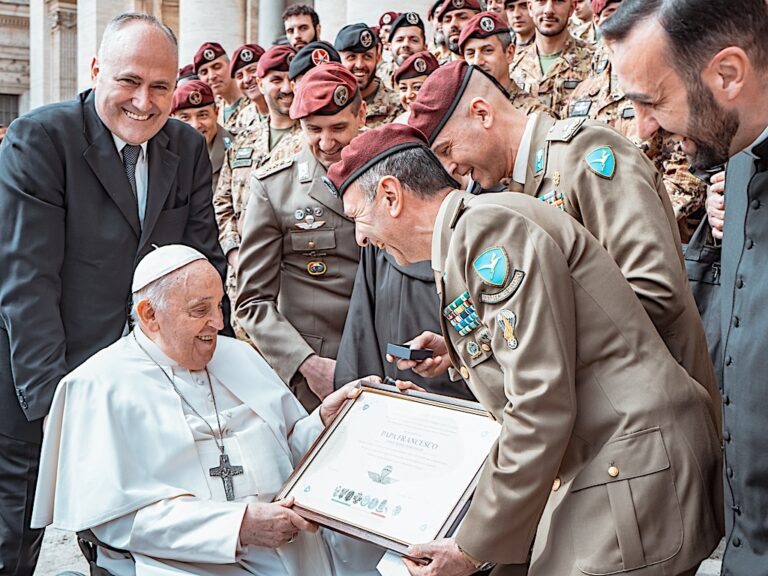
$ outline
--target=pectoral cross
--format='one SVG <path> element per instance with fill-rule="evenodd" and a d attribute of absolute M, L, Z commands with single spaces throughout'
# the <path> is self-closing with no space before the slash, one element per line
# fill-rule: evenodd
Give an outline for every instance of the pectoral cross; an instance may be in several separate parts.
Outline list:
<path fill-rule="evenodd" d="M 235 498 L 232 477 L 243 474 L 243 466 L 234 466 L 230 464 L 229 457 L 228 455 L 222 452 L 220 455 L 220 465 L 209 469 L 209 474 L 213 477 L 220 477 L 223 483 L 227 501 L 233 501 Z"/>

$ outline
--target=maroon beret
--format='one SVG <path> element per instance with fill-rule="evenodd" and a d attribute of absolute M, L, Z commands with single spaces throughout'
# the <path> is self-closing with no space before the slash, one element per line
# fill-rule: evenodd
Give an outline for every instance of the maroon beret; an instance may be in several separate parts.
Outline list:
<path fill-rule="evenodd" d="M 464 45 L 469 38 L 485 38 L 496 34 L 509 33 L 509 27 L 508 22 L 499 15 L 494 12 L 481 12 L 472 17 L 464 26 L 459 36 L 458 45 L 462 52 Z"/>
<path fill-rule="evenodd" d="M 193 59 L 195 73 L 199 72 L 200 67 L 226 54 L 226 52 L 220 43 L 212 42 L 207 42 L 200 46 Z"/>
<path fill-rule="evenodd" d="M 461 99 L 469 81 L 472 71 L 477 69 L 473 66 L 469 66 L 465 60 L 458 60 L 444 65 L 430 75 L 421 88 L 414 102 L 411 103 L 408 123 L 423 133 L 431 144 L 447 122 Z"/>
<path fill-rule="evenodd" d="M 445 0 L 441 6 L 436 11 L 435 16 L 440 23 L 444 16 L 449 12 L 462 9 L 467 9 L 479 12 L 481 11 L 479 0 Z"/>
<path fill-rule="evenodd" d="M 312 115 L 333 115 L 339 113 L 353 101 L 358 89 L 358 85 L 355 76 L 339 63 L 330 62 L 311 69 L 306 73 L 297 87 L 290 110 L 290 118 L 297 120 Z"/>
<path fill-rule="evenodd" d="M 233 55 L 230 65 L 230 77 L 234 78 L 236 72 L 241 68 L 257 62 L 263 56 L 265 52 L 263 48 L 257 44 L 245 44 L 236 49 Z"/>
<path fill-rule="evenodd" d="M 214 104 L 215 100 L 212 90 L 206 83 L 199 80 L 191 80 L 179 86 L 174 92 L 172 99 L 172 114 L 179 110 L 189 108 L 199 108 Z"/>
<path fill-rule="evenodd" d="M 257 74 L 258 78 L 264 78 L 269 71 L 275 70 L 283 72 L 287 72 L 291 61 L 297 52 L 289 45 L 279 45 L 270 47 L 259 59 Z"/>
<path fill-rule="evenodd" d="M 429 147 L 426 139 L 423 134 L 409 125 L 398 123 L 390 123 L 362 133 L 351 141 L 342 151 L 340 160 L 331 165 L 324 181 L 334 195 L 340 197 L 353 182 L 378 162 L 395 153 L 406 149 L 420 147 L 429 151 Z"/>
<path fill-rule="evenodd" d="M 396 86 L 400 80 L 423 76 L 427 76 L 439 68 L 439 64 L 434 55 L 430 52 L 425 50 L 411 55 L 395 70 L 393 77 L 393 81 Z"/>
<path fill-rule="evenodd" d="M 382 14 L 378 21 L 379 27 L 386 26 L 384 25 L 389 25 L 399 16 L 399 12 L 389 11 Z"/>
<path fill-rule="evenodd" d="M 608 4 L 613 3 L 620 3 L 622 0 L 591 0 L 591 7 L 593 14 L 597 15 L 599 16 L 603 11 Z"/>

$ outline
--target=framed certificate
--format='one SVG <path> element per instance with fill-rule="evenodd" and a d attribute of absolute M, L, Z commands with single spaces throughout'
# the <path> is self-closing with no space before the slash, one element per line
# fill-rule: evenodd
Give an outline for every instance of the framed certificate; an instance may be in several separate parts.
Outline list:
<path fill-rule="evenodd" d="M 359 397 L 349 400 L 329 427 L 325 429 L 282 488 L 277 498 L 295 497 L 294 510 L 303 517 L 334 530 L 369 541 L 404 555 L 409 545 L 451 535 L 465 513 L 489 451 L 499 435 L 500 425 L 477 403 L 417 392 L 400 393 L 395 387 L 370 383 L 363 386 Z"/>

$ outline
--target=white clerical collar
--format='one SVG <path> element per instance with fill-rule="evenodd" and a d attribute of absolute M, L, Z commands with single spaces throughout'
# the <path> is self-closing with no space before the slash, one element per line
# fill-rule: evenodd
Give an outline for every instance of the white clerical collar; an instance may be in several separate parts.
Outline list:
<path fill-rule="evenodd" d="M 116 147 L 119 153 L 123 154 L 122 153 L 123 148 L 128 144 L 121 139 L 115 134 L 111 133 Z M 147 150 L 147 142 L 145 142 L 140 145 L 142 150 L 142 154 L 144 158 L 146 158 Z"/>
<path fill-rule="evenodd" d="M 161 366 L 166 366 L 171 368 L 180 366 L 177 362 L 165 354 L 158 345 L 150 339 L 142 330 L 139 326 L 136 326 L 132 332 L 132 333 L 140 347 L 142 349 L 149 355 L 151 359 Z"/>
<path fill-rule="evenodd" d="M 512 180 L 520 184 L 525 184 L 527 172 L 528 158 L 530 150 L 534 125 L 539 113 L 532 113 L 529 116 L 517 153 L 513 170 Z"/>
<path fill-rule="evenodd" d="M 768 125 L 761 134 L 749 147 L 745 149 L 745 152 L 754 158 L 758 158 L 753 152 L 754 148 L 764 142 L 768 137 Z"/>

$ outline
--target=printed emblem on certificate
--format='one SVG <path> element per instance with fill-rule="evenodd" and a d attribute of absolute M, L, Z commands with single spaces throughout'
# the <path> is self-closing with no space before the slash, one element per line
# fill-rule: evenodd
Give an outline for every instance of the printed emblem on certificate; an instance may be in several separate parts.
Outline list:
<path fill-rule="evenodd" d="M 294 496 L 294 510 L 302 516 L 327 527 L 377 544 L 403 554 L 409 545 L 452 535 L 465 512 L 488 454 L 500 434 L 500 427 L 478 403 L 418 392 L 399 393 L 395 387 L 370 383 L 363 387 L 360 395 L 347 403 L 334 421 L 320 436 L 278 494 L 278 499 Z"/>

